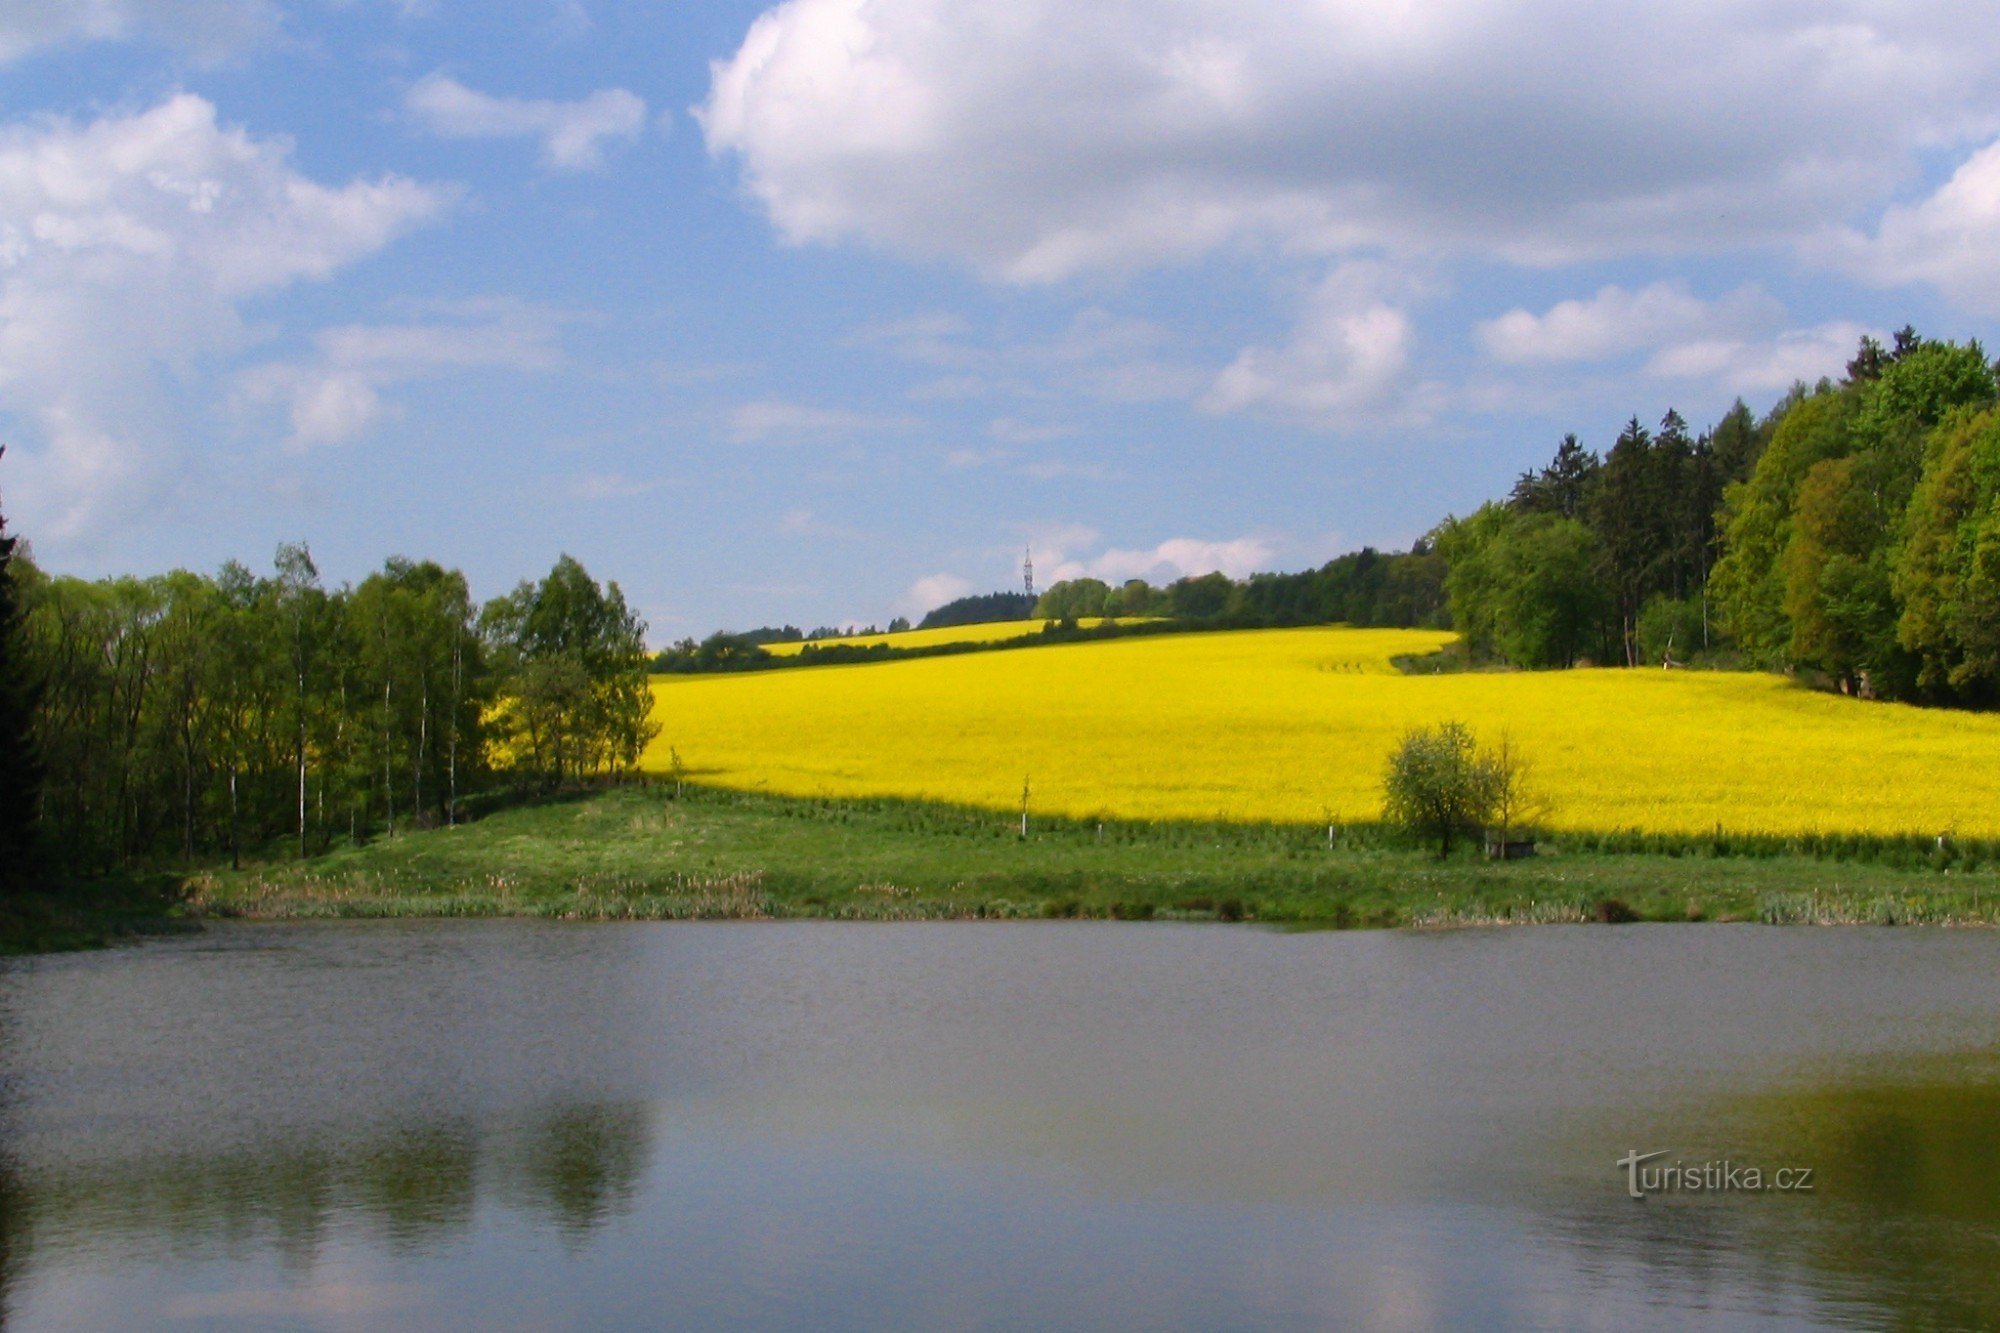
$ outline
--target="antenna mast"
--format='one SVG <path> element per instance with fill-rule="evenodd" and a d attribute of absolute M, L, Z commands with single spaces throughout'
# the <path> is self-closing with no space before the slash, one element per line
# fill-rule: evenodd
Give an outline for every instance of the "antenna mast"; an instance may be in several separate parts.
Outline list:
<path fill-rule="evenodd" d="M 1032 600 L 1035 596 L 1034 574 L 1031 548 L 1028 548 L 1025 553 L 1023 567 L 1024 585 L 1027 596 Z"/>

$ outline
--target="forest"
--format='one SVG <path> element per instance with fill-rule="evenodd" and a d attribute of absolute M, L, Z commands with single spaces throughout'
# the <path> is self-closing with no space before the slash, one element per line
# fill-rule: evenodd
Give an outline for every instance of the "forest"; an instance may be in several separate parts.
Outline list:
<path fill-rule="evenodd" d="M 356 585 L 326 588 L 305 546 L 281 545 L 268 575 L 232 562 L 212 577 L 185 572 L 92 581 L 46 574 L 15 548 L 0 573 L 14 606 L 0 675 L 26 724 L 15 728 L 13 751 L 33 758 L 0 769 L 44 774 L 31 814 L 35 843 L 61 873 L 88 874 L 135 862 L 240 856 L 276 844 L 302 856 L 372 836 L 454 823 L 467 817 L 469 801 L 498 790 L 539 790 L 630 767 L 652 735 L 643 625 L 614 583 L 603 587 L 567 555 L 544 578 L 476 607 L 461 572 L 396 557 Z"/>

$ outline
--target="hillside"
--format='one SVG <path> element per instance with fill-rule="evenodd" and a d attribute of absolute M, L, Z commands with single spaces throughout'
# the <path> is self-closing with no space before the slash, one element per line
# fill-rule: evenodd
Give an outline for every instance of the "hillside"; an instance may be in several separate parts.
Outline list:
<path fill-rule="evenodd" d="M 796 640 L 777 641 L 761 645 L 768 654 L 780 657 L 800 655 L 808 646 L 816 648 L 881 646 L 897 650 L 932 648 L 957 644 L 985 644 L 1006 642 L 1038 634 L 1053 621 L 1039 619 L 1020 620 L 944 626 L 870 635 L 853 635 L 804 641 Z M 1102 617 L 1079 620 L 1079 625 L 1088 628 L 1104 623 Z M 1135 623 L 1139 618 L 1126 618 L 1120 623 Z"/>
<path fill-rule="evenodd" d="M 677 751 L 690 777 L 730 787 L 804 796 L 900 796 L 1001 809 L 1018 808 L 1025 778 L 1032 810 L 1065 815 L 1253 821 L 1368 821 L 1378 817 L 1381 763 L 1401 731 L 1413 725 L 1460 718 L 1489 740 L 1507 732 L 1530 760 L 1558 829 L 1682 833 L 2000 835 L 2000 716 L 1860 701 L 1808 690 L 1777 675 L 1618 669 L 1407 676 L 1390 659 L 1437 650 L 1451 636 L 1429 631 L 1323 628 L 1156 636 L 1010 652 L 744 676 L 655 679 L 659 735 L 644 765 L 664 772 Z"/>

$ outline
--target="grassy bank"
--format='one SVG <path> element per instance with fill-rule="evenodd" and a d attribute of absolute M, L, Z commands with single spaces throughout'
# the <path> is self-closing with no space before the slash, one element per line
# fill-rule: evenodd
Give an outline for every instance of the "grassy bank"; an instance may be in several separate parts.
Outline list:
<path fill-rule="evenodd" d="M 826 917 L 844 919 L 1080 917 L 1251 921 L 1345 927 L 1641 919 L 1970 924 L 2000 921 L 2000 875 L 1990 861 L 1977 865 L 1820 859 L 1800 854 L 1725 855 L 1699 845 L 1637 854 L 1554 845 L 1532 860 L 1497 865 L 1467 855 L 1441 862 L 1363 827 L 1340 830 L 1330 845 L 1324 828 L 1038 820 L 1023 841 L 1016 821 L 995 813 L 896 801 L 811 801 L 691 787 L 677 800 L 670 785 L 618 789 L 504 811 L 471 825 L 408 835 L 311 859 L 202 873 L 188 881 L 188 910 L 197 915 L 267 919 L 406 916 L 533 916 L 574 919 Z"/>
<path fill-rule="evenodd" d="M 0 956 L 92 948 L 136 935 L 158 934 L 190 928 L 180 902 L 181 878 L 170 875 L 134 875 L 80 881 L 29 894 L 0 896 Z"/>

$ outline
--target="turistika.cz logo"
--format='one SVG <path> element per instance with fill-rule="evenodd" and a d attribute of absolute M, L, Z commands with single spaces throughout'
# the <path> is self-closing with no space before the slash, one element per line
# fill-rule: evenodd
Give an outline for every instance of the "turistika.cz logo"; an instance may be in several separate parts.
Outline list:
<path fill-rule="evenodd" d="M 1635 1200 L 1658 1194 L 1737 1193 L 1808 1193 L 1814 1191 L 1814 1168 L 1802 1166 L 1767 1168 L 1724 1160 L 1693 1163 L 1678 1161 L 1647 1166 L 1668 1155 L 1666 1150 L 1643 1153 L 1630 1149 L 1615 1165 L 1625 1173 L 1627 1195 Z"/>

